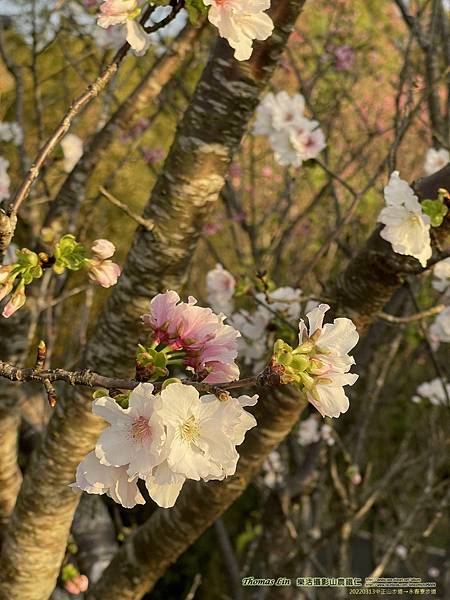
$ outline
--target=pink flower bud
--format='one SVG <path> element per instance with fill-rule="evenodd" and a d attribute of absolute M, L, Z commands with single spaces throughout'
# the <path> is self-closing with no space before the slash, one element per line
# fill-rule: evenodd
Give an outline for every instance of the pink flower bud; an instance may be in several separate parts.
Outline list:
<path fill-rule="evenodd" d="M 96 257 L 103 260 L 111 258 L 115 252 L 116 249 L 113 243 L 108 240 L 104 239 L 99 239 L 94 241 L 91 247 L 92 252 L 96 255 Z"/>
<path fill-rule="evenodd" d="M 89 581 L 86 575 L 79 574 L 65 582 L 64 587 L 67 592 L 71 594 L 77 595 L 88 590 Z"/>
<path fill-rule="evenodd" d="M 2 314 L 4 318 L 8 318 L 18 310 L 25 304 L 26 298 L 24 290 L 24 284 L 19 284 L 15 291 L 12 295 L 9 301 L 5 306 Z"/>
<path fill-rule="evenodd" d="M 121 272 L 119 265 L 108 260 L 91 259 L 89 267 L 89 278 L 103 287 L 108 288 L 116 284 Z"/>
<path fill-rule="evenodd" d="M 357 472 L 352 475 L 351 480 L 352 485 L 357 486 L 361 484 L 362 480 L 361 474 L 358 472 Z"/>

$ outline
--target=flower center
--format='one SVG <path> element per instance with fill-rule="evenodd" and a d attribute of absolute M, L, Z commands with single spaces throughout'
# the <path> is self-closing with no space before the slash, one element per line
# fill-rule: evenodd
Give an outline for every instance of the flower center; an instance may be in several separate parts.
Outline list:
<path fill-rule="evenodd" d="M 411 225 L 415 225 L 420 224 L 420 222 L 421 220 L 419 215 L 415 213 L 414 213 L 410 215 L 409 220 L 409 221 Z"/>
<path fill-rule="evenodd" d="M 179 431 L 181 438 L 185 441 L 190 442 L 194 442 L 198 439 L 199 435 L 199 427 L 198 423 L 193 415 L 183 422 L 183 424 L 179 427 Z"/>
<path fill-rule="evenodd" d="M 143 416 L 139 416 L 133 423 L 131 427 L 131 437 L 135 440 L 142 440 L 145 438 L 150 437 L 151 433 L 151 428 L 149 424 L 148 419 Z"/>

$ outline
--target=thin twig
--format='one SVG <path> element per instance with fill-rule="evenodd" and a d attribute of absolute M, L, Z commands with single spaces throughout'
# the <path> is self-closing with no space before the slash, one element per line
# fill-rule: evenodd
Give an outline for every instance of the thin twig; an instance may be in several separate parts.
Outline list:
<path fill-rule="evenodd" d="M 112 204 L 117 207 L 137 223 L 142 226 L 148 231 L 152 231 L 154 227 L 154 224 L 152 220 L 143 218 L 132 211 L 129 207 L 114 196 L 107 190 L 101 185 L 99 188 L 100 193 Z"/>
<path fill-rule="evenodd" d="M 411 315 L 400 317 L 381 312 L 377 314 L 377 318 L 381 319 L 390 323 L 401 324 L 405 324 L 417 321 L 440 314 L 447 306 L 440 304 L 425 310 L 416 313 Z"/>
<path fill-rule="evenodd" d="M 133 390 L 140 382 L 133 379 L 125 379 L 105 376 L 86 369 L 78 371 L 71 371 L 60 368 L 49 369 L 29 368 L 20 368 L 6 362 L 0 361 L 0 376 L 14 382 L 29 382 L 34 381 L 42 383 L 46 380 L 50 382 L 63 381 L 74 386 L 78 385 L 96 388 Z M 184 384 L 193 386 L 200 392 L 213 394 L 221 391 L 261 385 L 276 385 L 280 382 L 268 369 L 257 375 L 226 383 L 210 384 L 188 380 L 181 380 Z M 160 381 L 154 384 L 155 391 L 159 391 L 163 385 Z"/>

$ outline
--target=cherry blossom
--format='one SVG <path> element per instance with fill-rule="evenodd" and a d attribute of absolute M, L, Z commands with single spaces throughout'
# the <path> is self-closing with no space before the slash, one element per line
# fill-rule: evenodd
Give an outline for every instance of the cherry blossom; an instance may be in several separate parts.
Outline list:
<path fill-rule="evenodd" d="M 169 507 L 174 505 L 186 479 L 221 480 L 225 477 L 234 474 L 239 457 L 235 447 L 243 442 L 246 432 L 256 425 L 256 420 L 243 407 L 255 404 L 258 396 L 242 396 L 238 398 L 230 398 L 222 402 L 214 395 L 205 395 L 200 397 L 198 391 L 192 386 L 174 382 L 161 391 L 161 403 L 157 413 L 164 423 L 166 434 L 166 449 L 167 459 L 155 468 L 146 479 L 146 485 L 150 495 L 160 506 Z"/>
<path fill-rule="evenodd" d="M 284 478 L 286 474 L 286 470 L 281 458 L 280 454 L 278 450 L 273 450 L 269 455 L 263 465 L 263 470 L 264 474 L 263 479 L 264 484 L 270 489 L 274 489 L 282 483 Z"/>
<path fill-rule="evenodd" d="M 65 590 L 71 594 L 75 595 L 80 594 L 88 590 L 89 584 L 89 580 L 87 576 L 82 574 L 79 574 L 65 582 L 64 586 Z"/>
<path fill-rule="evenodd" d="M 257 300 L 262 303 L 268 313 L 268 318 L 273 319 L 276 315 L 273 313 L 277 313 L 286 319 L 292 322 L 298 321 L 300 315 L 302 291 L 298 288 L 287 287 L 280 287 L 265 294 L 259 292 L 256 296 Z"/>
<path fill-rule="evenodd" d="M 69 133 L 61 141 L 61 145 L 64 155 L 63 168 L 66 173 L 70 173 L 78 162 L 81 157 L 83 153 L 83 142 L 77 135 Z"/>
<path fill-rule="evenodd" d="M 104 0 L 100 8 L 100 15 L 97 20 L 97 24 L 102 28 L 107 29 L 112 26 L 120 25 L 124 28 L 126 40 L 137 55 L 141 55 L 146 52 L 150 44 L 150 38 L 143 28 L 136 20 L 139 16 L 141 12 L 140 3 L 138 0 Z"/>
<path fill-rule="evenodd" d="M 106 288 L 110 287 L 116 284 L 121 272 L 120 266 L 110 260 L 115 251 L 115 246 L 109 240 L 103 239 L 99 239 L 94 241 L 93 245 L 91 247 L 94 257 L 87 261 L 89 272 L 89 276 L 91 280 Z"/>
<path fill-rule="evenodd" d="M 0 156 L 0 202 L 3 200 L 8 198 L 10 194 L 10 178 L 7 171 L 9 166 L 9 161 Z"/>
<path fill-rule="evenodd" d="M 426 175 L 430 175 L 438 171 L 447 165 L 450 161 L 450 156 L 449 151 L 443 148 L 439 149 L 429 148 L 426 154 L 424 165 L 424 170 Z"/>
<path fill-rule="evenodd" d="M 318 442 L 321 438 L 320 434 L 319 423 L 317 419 L 313 414 L 308 419 L 302 420 L 299 425 L 298 432 L 298 443 L 302 446 L 307 446 Z"/>
<path fill-rule="evenodd" d="M 420 403 L 422 399 L 428 399 L 431 404 L 436 406 L 440 405 L 444 406 L 448 405 L 447 395 L 450 398 L 450 384 L 439 378 L 437 378 L 429 382 L 425 382 L 419 385 L 416 391 L 416 395 L 413 396 L 412 401 L 416 403 Z"/>
<path fill-rule="evenodd" d="M 233 311 L 233 304 L 232 299 L 234 294 L 236 281 L 232 274 L 228 270 L 224 269 L 222 265 L 218 263 L 215 268 L 209 271 L 206 276 L 206 285 L 208 294 L 207 298 L 210 305 L 214 311 L 228 315 Z"/>
<path fill-rule="evenodd" d="M 348 353 L 357 344 L 359 337 L 354 324 L 349 318 L 337 318 L 331 323 L 323 324 L 324 315 L 331 308 L 325 304 L 321 304 L 306 315 L 309 323 L 309 330 L 302 319 L 299 324 L 299 347 L 295 352 L 301 354 L 308 351 L 311 358 L 311 363 L 308 376 L 303 378 L 308 400 L 323 416 L 336 417 L 348 410 L 349 402 L 344 390 L 344 386 L 354 384 L 359 376 L 348 372 L 355 361 Z"/>
<path fill-rule="evenodd" d="M 445 292 L 449 289 L 450 285 L 450 257 L 435 264 L 433 268 L 433 274 L 434 278 L 432 284 L 433 288 L 440 292 Z"/>
<path fill-rule="evenodd" d="M 274 27 L 272 20 L 264 11 L 270 8 L 270 0 L 203 0 L 205 5 L 210 7 L 208 14 L 209 21 L 218 28 L 219 35 L 227 40 L 229 44 L 234 50 L 234 56 L 238 61 L 248 60 L 252 53 L 253 40 L 265 40 L 271 35 Z"/>
<path fill-rule="evenodd" d="M 145 504 L 145 501 L 139 490 L 135 479 L 130 480 L 128 475 L 126 466 L 117 467 L 102 465 L 96 455 L 92 450 L 78 466 L 76 476 L 76 482 L 70 485 L 74 491 L 82 490 L 90 494 L 108 495 L 112 499 L 126 508 L 132 508 L 137 504 Z"/>
<path fill-rule="evenodd" d="M 131 392 L 128 403 L 128 408 L 124 409 L 111 398 L 107 396 L 97 399 L 93 404 L 93 413 L 105 419 L 111 425 L 100 435 L 95 448 L 95 453 L 101 464 L 114 467 L 127 466 L 127 474 L 132 478 L 139 475 L 145 477 L 151 470 L 165 459 L 163 448 L 166 437 L 163 424 L 158 412 L 161 405 L 161 397 L 153 395 L 153 385 L 149 383 L 141 383 Z"/>
<path fill-rule="evenodd" d="M 432 346 L 435 350 L 439 347 L 440 343 L 450 343 L 450 307 L 446 307 L 435 319 L 435 320 L 429 329 L 429 333 L 430 341 Z"/>
<path fill-rule="evenodd" d="M 188 303 L 180 302 L 180 298 L 176 292 L 169 291 L 155 297 L 150 304 L 150 312 L 142 316 L 143 323 L 152 331 L 152 342 L 169 346 L 174 350 L 181 350 L 185 351 L 184 365 L 190 368 L 200 376 L 205 382 L 216 383 L 234 380 L 239 377 L 239 369 L 234 361 L 237 356 L 237 339 L 240 334 L 232 327 L 223 323 L 225 317 L 216 315 L 211 309 L 196 306 L 197 299 L 189 297 Z"/>
<path fill-rule="evenodd" d="M 23 140 L 23 134 L 22 130 L 20 126 L 17 122 L 0 122 L 0 141 L 7 142 L 12 142 L 16 145 L 20 145 Z"/>
<path fill-rule="evenodd" d="M 356 58 L 356 54 L 353 48 L 347 44 L 335 48 L 334 52 L 335 62 L 335 66 L 337 71 L 347 71 L 352 69 L 355 63 Z"/>
<path fill-rule="evenodd" d="M 273 315 L 263 306 L 259 306 L 255 312 L 251 313 L 244 309 L 232 315 L 231 320 L 232 324 L 240 331 L 241 335 L 237 341 L 239 354 L 245 364 L 253 364 L 253 368 L 254 372 L 259 372 L 264 364 L 264 358 L 268 351 L 268 337 L 266 329 L 270 322 Z"/>
<path fill-rule="evenodd" d="M 430 234 L 430 218 L 424 213 L 416 195 L 407 182 L 401 179 L 397 170 L 391 174 L 388 185 L 384 189 L 384 194 L 386 205 L 379 214 L 378 221 L 385 225 L 380 233 L 381 237 L 392 244 L 393 251 L 399 254 L 412 256 L 418 259 L 424 268 L 432 254 Z"/>
<path fill-rule="evenodd" d="M 271 92 L 265 96 L 258 107 L 256 113 L 256 119 L 253 131 L 255 135 L 263 135 L 267 136 L 274 152 L 275 158 L 280 165 L 298 167 L 306 160 L 316 158 L 321 151 L 326 147 L 325 137 L 317 121 L 306 118 L 304 114 L 305 104 L 303 96 L 299 94 L 291 96 L 286 92 L 282 91 L 275 95 Z"/>

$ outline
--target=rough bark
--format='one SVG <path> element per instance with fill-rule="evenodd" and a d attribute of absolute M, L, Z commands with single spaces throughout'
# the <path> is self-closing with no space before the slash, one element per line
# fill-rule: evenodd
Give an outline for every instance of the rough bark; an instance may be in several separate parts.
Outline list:
<path fill-rule="evenodd" d="M 102 313 L 86 354 L 85 363 L 95 369 L 129 374 L 138 336 L 139 316 L 144 311 L 150 297 L 160 290 L 170 287 L 179 289 L 183 282 L 204 221 L 211 206 L 218 197 L 233 154 L 240 142 L 260 94 L 270 77 L 305 0 L 281 0 L 273 3 L 272 17 L 276 25 L 274 33 L 266 42 L 257 45 L 251 61 L 240 64 L 235 61 L 228 46 L 222 40 L 217 45 L 197 87 L 193 100 L 184 117 L 167 160 L 143 215 L 154 220 L 155 226 L 151 233 L 139 227 L 119 283 L 114 289 Z M 73 480 L 76 466 L 92 448 L 101 428 L 100 420 L 90 414 L 91 396 L 70 393 L 59 403 L 51 420 L 43 444 L 33 459 L 25 478 L 3 547 L 0 580 L 0 598 L 20 598 L 24 600 L 46 600 L 52 592 L 64 552 L 67 536 L 78 498 L 67 486 Z"/>
<path fill-rule="evenodd" d="M 297 421 L 306 404 L 298 394 L 285 390 L 278 390 L 264 393 L 254 414 L 259 425 L 249 432 L 244 443 L 240 448 L 240 458 L 235 475 L 222 482 L 196 483 L 186 486 L 173 509 L 156 511 L 152 516 L 121 548 L 97 584 L 87 594 L 87 600 L 104 600 L 109 597 L 118 600 L 137 600 L 150 590 L 158 579 L 177 558 L 185 550 L 220 516 L 245 489 L 267 455 L 275 447 L 285 438 Z"/>
<path fill-rule="evenodd" d="M 81 158 L 66 179 L 50 207 L 44 222 L 44 226 L 50 226 L 56 222 L 60 222 L 63 232 L 68 228 L 74 228 L 78 211 L 85 197 L 87 180 L 96 164 L 103 159 L 109 150 L 111 143 L 120 136 L 121 132 L 127 131 L 138 118 L 144 109 L 154 103 L 157 112 L 161 106 L 157 99 L 165 85 L 169 82 L 178 68 L 192 48 L 195 40 L 199 34 L 199 30 L 191 26 L 187 26 L 161 59 L 153 66 L 149 70 L 133 91 L 114 113 L 100 131 L 96 133 L 86 148 Z"/>
<path fill-rule="evenodd" d="M 6 524 L 13 510 L 22 480 L 22 475 L 17 461 L 18 435 L 20 423 L 20 414 L 17 404 L 19 387 L 4 380 L 0 384 L 0 527 L 0 541 L 3 536 Z M 25 360 L 26 346 L 26 332 L 28 324 L 27 314 L 16 313 L 10 320 L 6 321 L 0 339 L 0 355 L 17 363 L 21 363 Z M 16 337 L 15 332 L 20 333 Z"/>
<path fill-rule="evenodd" d="M 380 237 L 380 225 L 374 231 L 364 246 L 351 261 L 339 280 L 332 294 L 336 299 L 338 311 L 354 319 L 360 329 L 367 326 L 377 312 L 381 311 L 396 291 L 404 282 L 408 276 L 419 274 L 424 271 L 419 262 L 414 258 L 397 254 L 393 251 L 391 245 Z M 435 199 L 439 188 L 444 188 L 450 190 L 450 164 L 429 177 L 425 177 L 412 184 L 420 199 Z M 434 251 L 433 258 L 438 258 L 450 241 L 450 212 L 439 228 L 432 228 L 432 243 Z"/>

